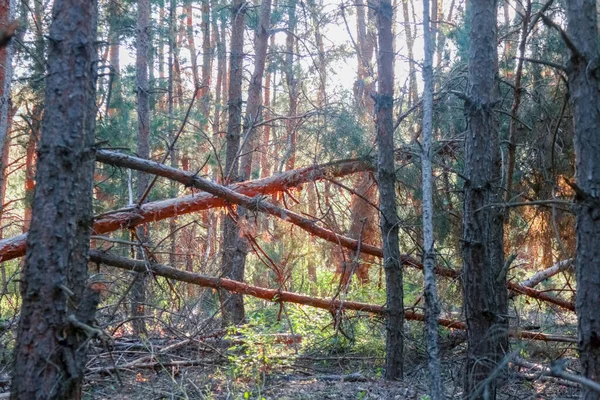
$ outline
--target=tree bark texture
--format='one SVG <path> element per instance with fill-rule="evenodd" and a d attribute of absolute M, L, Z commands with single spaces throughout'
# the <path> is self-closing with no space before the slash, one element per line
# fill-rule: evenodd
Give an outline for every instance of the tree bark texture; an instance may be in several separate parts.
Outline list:
<path fill-rule="evenodd" d="M 245 9 L 246 5 L 243 0 L 235 0 L 231 8 L 232 27 L 229 84 L 228 119 L 226 142 L 225 182 L 238 182 L 238 164 L 241 132 L 242 98 L 243 57 Z M 246 241 L 238 225 L 238 216 L 231 212 L 225 218 L 223 224 L 223 238 L 221 268 L 223 277 L 240 281 L 244 280 L 245 269 Z M 219 291 L 223 326 L 242 323 L 245 318 L 245 313 L 242 295 L 232 294 L 226 291 Z"/>
<path fill-rule="evenodd" d="M 586 377 L 598 382 L 600 378 L 600 291 L 600 213 L 600 87 L 597 15 L 597 8 L 595 0 L 573 0 L 566 3 L 568 23 L 567 33 L 572 42 L 571 55 L 568 66 L 569 92 L 572 108 L 575 133 L 574 141 L 576 157 L 576 220 L 577 254 L 576 258 L 577 294 L 576 302 L 578 315 L 579 351 L 583 372 Z M 600 394 L 584 387 L 581 399 L 600 399 Z"/>
<path fill-rule="evenodd" d="M 428 361 L 429 377 L 429 392 L 432 400 L 445 399 L 442 381 L 438 342 L 437 321 L 440 312 L 435 271 L 436 256 L 434 246 L 434 233 L 433 214 L 434 210 L 433 197 L 433 97 L 434 88 L 433 83 L 433 42 L 430 15 L 430 0 L 423 0 L 424 42 L 424 54 L 423 77 L 424 82 L 423 103 L 423 150 L 421 158 L 422 170 L 423 201 L 422 205 L 423 213 L 423 261 L 424 283 L 425 313 L 425 335 Z"/>
<path fill-rule="evenodd" d="M 380 225 L 383 249 L 383 265 L 386 277 L 387 322 L 386 327 L 386 378 L 390 380 L 400 379 L 403 375 L 403 329 L 404 321 L 403 298 L 403 285 L 399 246 L 399 227 L 396 207 L 394 138 L 393 131 L 393 106 L 394 84 L 392 37 L 392 29 L 393 9 L 389 0 L 379 0 L 377 11 L 377 19 L 379 46 L 378 51 L 378 91 L 375 102 L 378 155 L 377 172 L 380 202 Z"/>
<path fill-rule="evenodd" d="M 31 227 L 29 233 L 26 262 L 22 272 L 21 293 L 23 301 L 18 329 L 11 393 L 11 399 L 74 399 L 80 397 L 87 350 L 87 335 L 74 321 L 86 324 L 93 323 L 98 296 L 91 289 L 87 289 L 87 258 L 92 222 L 92 197 L 94 165 L 94 133 L 96 110 L 95 103 L 97 2 L 87 0 L 55 0 L 52 12 L 52 23 L 49 34 L 48 74 L 46 80 L 45 109 L 43 120 L 44 132 L 40 141 Z"/>
<path fill-rule="evenodd" d="M 463 219 L 463 301 L 468 331 L 468 345 L 465 375 L 464 396 L 469 396 L 482 385 L 488 385 L 478 398 L 483 398 L 485 392 L 492 400 L 496 395 L 496 379 L 487 379 L 498 365 L 508 348 L 508 332 L 506 276 L 504 265 L 503 234 L 503 210 L 488 206 L 502 201 L 500 156 L 498 126 L 493 110 L 497 100 L 497 29 L 496 24 L 497 0 L 472 0 L 470 12 L 470 40 L 467 101 L 464 106 L 468 125 L 465 140 L 465 175 Z"/>

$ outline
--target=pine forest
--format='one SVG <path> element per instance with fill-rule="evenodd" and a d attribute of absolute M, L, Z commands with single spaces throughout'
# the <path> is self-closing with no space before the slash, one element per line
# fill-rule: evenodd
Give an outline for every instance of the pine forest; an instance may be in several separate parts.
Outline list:
<path fill-rule="evenodd" d="M 600 0 L 0 0 L 0 400 L 95 399 L 419 400 L 600 399 Z"/>

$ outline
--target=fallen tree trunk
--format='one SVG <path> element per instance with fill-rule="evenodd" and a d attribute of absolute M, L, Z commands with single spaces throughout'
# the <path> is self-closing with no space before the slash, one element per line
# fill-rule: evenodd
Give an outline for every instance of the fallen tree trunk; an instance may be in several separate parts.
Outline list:
<path fill-rule="evenodd" d="M 134 169 L 153 174 L 177 181 L 187 186 L 191 186 L 207 192 L 234 204 L 240 205 L 252 211 L 264 212 L 298 226 L 313 235 L 355 251 L 359 250 L 364 253 L 379 257 L 383 257 L 382 249 L 336 233 L 318 225 L 313 221 L 293 212 L 277 206 L 261 198 L 252 198 L 229 188 L 196 176 L 188 172 L 179 170 L 159 163 L 118 153 L 105 151 L 99 151 L 97 157 L 100 161 L 114 165 Z M 575 305 L 571 302 L 566 301 L 536 290 L 509 281 L 508 287 L 511 291 L 527 295 L 534 298 L 554 304 L 575 312 Z M 455 278 L 459 278 L 459 273 L 451 269 L 436 267 L 435 272 L 440 275 Z M 400 261 L 405 265 L 414 266 L 422 270 L 422 264 L 413 258 L 405 255 Z"/>
<path fill-rule="evenodd" d="M 113 211 L 96 217 L 94 224 L 94 234 L 102 234 L 126 228 L 131 228 L 141 224 L 167 219 L 172 217 L 224 206 L 228 203 L 225 199 L 206 193 L 186 196 L 178 198 L 146 203 L 137 209 L 132 207 Z M 339 177 L 349 175 L 357 172 L 370 170 L 374 168 L 372 162 L 367 159 L 345 160 L 293 170 L 267 178 L 231 185 L 229 189 L 248 196 L 267 195 L 284 191 L 297 187 L 305 183 L 333 177 Z M 23 256 L 26 248 L 27 234 L 23 234 L 11 238 L 0 240 L 0 261 L 6 261 Z M 102 162 L 105 151 L 98 151 L 97 160 Z"/>
<path fill-rule="evenodd" d="M 90 261 L 122 269 L 138 272 L 145 272 L 150 271 L 156 275 L 175 280 L 215 289 L 222 289 L 275 302 L 287 302 L 306 305 L 334 312 L 340 309 L 362 311 L 379 315 L 386 315 L 386 309 L 382 306 L 359 302 L 318 298 L 291 292 L 254 286 L 245 283 L 222 278 L 217 278 L 184 271 L 164 265 L 155 263 L 147 263 L 143 261 L 134 260 L 91 249 L 90 254 Z M 509 334 L 514 337 L 557 342 L 576 342 L 575 338 L 524 331 L 513 331 Z M 440 325 L 455 329 L 466 330 L 466 326 L 463 322 L 441 318 L 437 320 Z M 424 315 L 407 309 L 405 315 L 407 320 L 424 321 Z"/>
<path fill-rule="evenodd" d="M 343 161 L 292 171 L 267 178 L 234 185 L 226 187 L 198 177 L 194 174 L 151 161 L 118 153 L 101 150 L 96 153 L 99 161 L 122 167 L 134 169 L 164 177 L 207 192 L 196 195 L 147 203 L 138 209 L 132 208 L 117 210 L 99 217 L 94 224 L 94 234 L 106 233 L 176 216 L 223 206 L 229 203 L 240 205 L 250 210 L 264 212 L 296 225 L 313 235 L 346 248 L 381 258 L 383 254 L 382 249 L 336 233 L 318 225 L 312 220 L 268 202 L 262 198 L 254 198 L 248 196 L 261 196 L 283 191 L 300 185 L 304 183 L 333 176 L 342 176 L 374 168 L 368 160 L 355 160 Z M 573 303 L 512 282 L 508 282 L 509 290 L 574 311 L 576 307 Z M 0 240 L 0 261 L 5 261 L 25 255 L 26 234 L 7 239 Z M 460 277 L 460 273 L 454 270 L 437 266 L 435 270 L 436 274 L 455 279 Z M 402 255 L 401 260 L 403 265 L 423 269 L 422 263 L 410 256 Z"/>

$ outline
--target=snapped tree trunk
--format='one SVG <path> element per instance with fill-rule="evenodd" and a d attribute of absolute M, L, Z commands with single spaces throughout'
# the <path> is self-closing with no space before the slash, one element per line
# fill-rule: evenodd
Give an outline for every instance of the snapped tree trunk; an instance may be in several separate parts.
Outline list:
<path fill-rule="evenodd" d="M 480 390 L 478 398 L 484 398 L 485 393 L 493 400 L 496 395 L 497 379 L 489 376 L 497 367 L 508 348 L 508 332 L 506 274 L 504 263 L 503 234 L 503 212 L 500 208 L 488 206 L 502 201 L 501 172 L 498 125 L 493 109 L 497 101 L 497 29 L 496 24 L 497 4 L 495 0 L 472 0 L 470 12 L 470 40 L 467 99 L 465 105 L 468 128 L 465 139 L 465 174 L 463 220 L 463 301 L 468 331 L 468 344 L 464 386 L 464 394 L 469 397 L 476 390 Z M 487 385 L 484 391 L 480 385 Z"/>
<path fill-rule="evenodd" d="M 403 297 L 403 286 L 401 260 L 399 248 L 399 230 L 397 213 L 395 184 L 396 180 L 394 160 L 393 109 L 394 81 L 392 38 L 392 28 L 393 10 L 390 0 L 379 0 L 377 7 L 377 19 L 379 46 L 378 51 L 378 91 L 375 102 L 378 155 L 377 173 L 380 202 L 380 225 L 383 249 L 383 265 L 386 277 L 387 322 L 386 327 L 386 378 L 390 380 L 400 379 L 403 375 L 403 328 L 404 320 Z"/>
<path fill-rule="evenodd" d="M 29 233 L 26 262 L 21 276 L 22 307 L 19 322 L 11 391 L 11 399 L 80 399 L 86 358 L 88 336 L 81 324 L 92 324 L 98 297 L 91 289 L 87 289 L 87 260 L 92 222 L 92 193 L 94 178 L 95 81 L 97 64 L 96 41 L 97 2 L 85 0 L 55 0 L 53 7 L 53 19 L 49 34 L 48 74 L 46 78 L 45 110 L 43 119 L 44 133 L 40 140 L 31 226 Z"/>
<path fill-rule="evenodd" d="M 598 36 L 596 0 L 573 0 L 566 3 L 568 23 L 567 34 L 572 42 L 570 45 L 571 55 L 568 67 L 569 93 L 572 107 L 575 136 L 574 140 L 576 156 L 576 219 L 577 255 L 576 259 L 577 295 L 576 299 L 579 335 L 579 351 L 583 372 L 586 377 L 597 382 L 600 380 L 600 296 L 600 256 L 598 252 L 598 244 L 600 240 L 600 136 L 598 132 L 600 125 L 600 100 L 599 55 L 597 40 Z M 583 388 L 582 400 L 600 399 L 600 394 L 587 388 Z"/>

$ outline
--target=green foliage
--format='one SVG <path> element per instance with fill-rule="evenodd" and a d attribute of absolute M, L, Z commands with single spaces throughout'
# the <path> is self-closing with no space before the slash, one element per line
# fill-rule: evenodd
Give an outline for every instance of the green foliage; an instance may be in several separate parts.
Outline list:
<path fill-rule="evenodd" d="M 324 147 L 324 153 L 330 158 L 335 159 L 356 157 L 368 154 L 372 150 L 367 144 L 367 137 L 366 132 L 357 118 L 357 114 L 352 112 L 350 107 L 345 107 L 332 110 L 328 115 L 330 119 L 331 128 L 324 132 L 321 140 Z"/>

